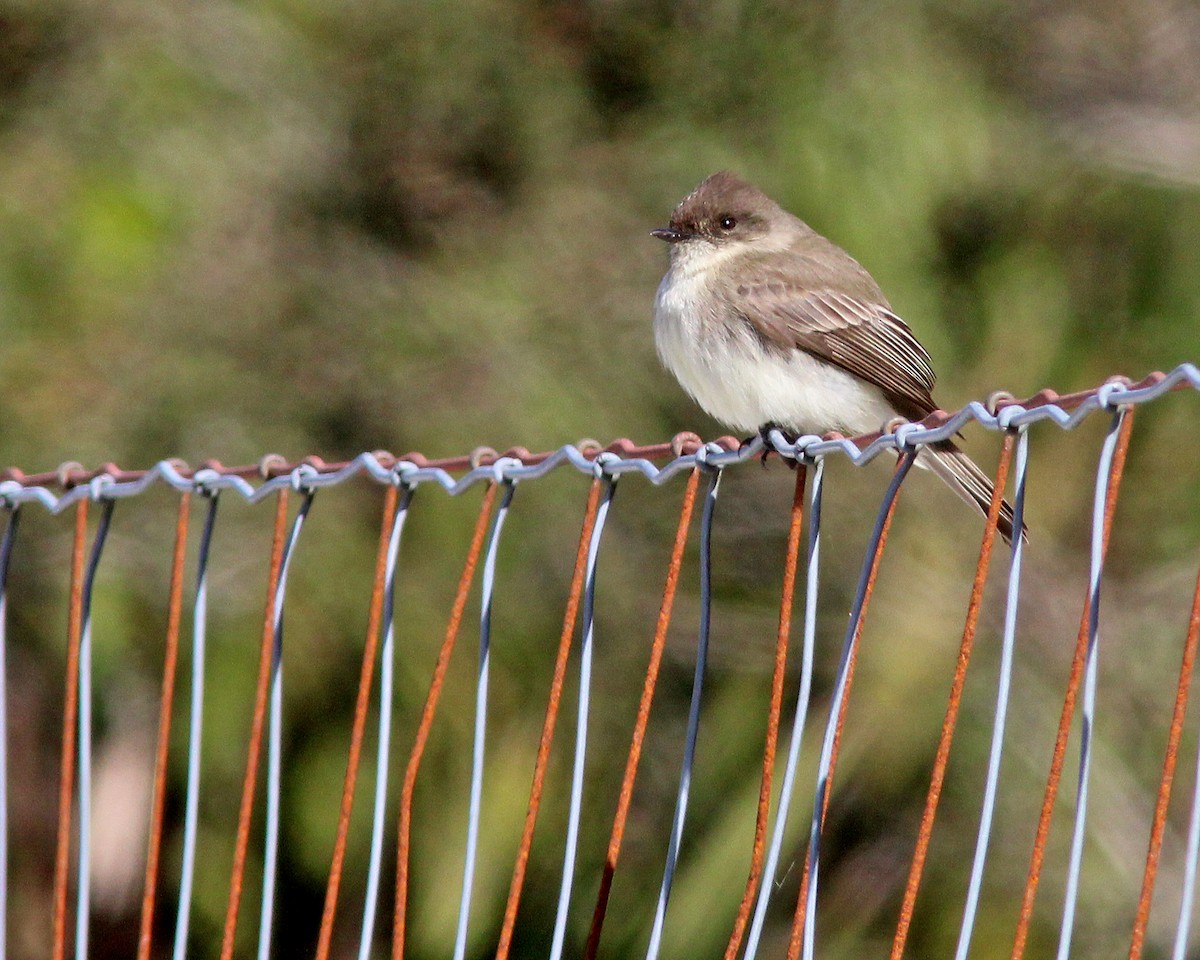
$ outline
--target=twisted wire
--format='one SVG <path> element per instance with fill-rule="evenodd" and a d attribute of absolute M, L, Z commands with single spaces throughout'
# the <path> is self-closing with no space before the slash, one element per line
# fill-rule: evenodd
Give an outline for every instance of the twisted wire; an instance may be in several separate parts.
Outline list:
<path fill-rule="evenodd" d="M 792 460 L 841 454 L 858 467 L 885 453 L 902 454 L 908 449 L 953 438 L 972 422 L 996 433 L 1047 421 L 1069 431 L 1098 411 L 1147 403 L 1174 389 L 1200 390 L 1200 368 L 1185 362 L 1168 373 L 1153 372 L 1134 385 L 1115 379 L 1089 390 L 1062 396 L 1047 388 L 1020 402 L 1004 400 L 991 409 L 982 401 L 972 401 L 956 412 L 937 411 L 919 423 L 902 424 L 891 431 L 848 438 L 835 433 L 803 436 L 790 443 L 777 433 L 769 445 L 760 436 L 745 444 L 730 436 L 705 444 L 686 433 L 671 442 L 639 446 L 624 438 L 598 452 L 592 444 L 565 445 L 553 451 L 532 453 L 519 447 L 500 455 L 429 460 L 417 452 L 398 457 L 382 452 L 366 452 L 345 463 L 327 464 L 315 456 L 296 463 L 227 467 L 212 460 L 196 468 L 182 467 L 177 461 L 163 460 L 146 470 L 125 470 L 112 463 L 93 471 L 74 469 L 28 475 L 13 466 L 0 472 L 0 505 L 36 502 L 53 514 L 91 496 L 89 481 L 103 477 L 106 499 L 133 498 L 159 482 L 180 490 L 231 490 L 254 504 L 294 485 L 296 470 L 305 470 L 305 487 L 314 490 L 336 485 L 360 474 L 382 485 L 394 483 L 398 472 L 408 485 L 435 484 L 453 497 L 480 483 L 534 479 L 566 465 L 592 477 L 597 456 L 605 452 L 616 455 L 604 467 L 613 478 L 634 472 L 658 486 L 700 464 L 720 468 L 752 460 L 771 450 Z M 247 478 L 264 478 L 256 487 Z M 59 495 L 51 488 L 66 486 Z M 654 461 L 667 460 L 660 468 Z"/>

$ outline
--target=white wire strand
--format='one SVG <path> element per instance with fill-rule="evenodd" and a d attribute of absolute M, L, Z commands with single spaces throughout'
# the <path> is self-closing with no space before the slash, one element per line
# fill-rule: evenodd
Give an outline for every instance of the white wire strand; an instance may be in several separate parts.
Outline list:
<path fill-rule="evenodd" d="M 1198 740 L 1197 753 L 1191 810 L 1186 845 L 1185 863 L 1180 905 L 1172 956 L 1172 960 L 1186 960 L 1191 921 L 1195 905 L 1197 866 L 1200 859 L 1200 740 Z"/>
<path fill-rule="evenodd" d="M 713 470 L 703 509 L 700 540 L 700 621 L 696 661 L 680 779 L 662 881 L 646 956 L 648 960 L 656 960 L 660 949 L 665 917 L 675 873 L 686 815 L 697 738 L 710 632 L 711 612 L 711 529 L 721 475 L 721 470 Z"/>
<path fill-rule="evenodd" d="M 82 586 L 82 630 L 79 656 L 78 747 L 79 780 L 78 791 L 80 847 L 78 861 L 78 872 L 75 952 L 78 960 L 85 960 L 87 955 L 90 921 L 91 805 L 92 775 L 92 601 L 95 578 L 111 522 L 114 501 L 105 499 Z"/>
<path fill-rule="evenodd" d="M 264 862 L 258 948 L 258 960 L 267 960 L 270 954 L 280 823 L 281 768 L 282 752 L 282 708 L 284 604 L 288 574 L 296 543 L 313 500 L 313 491 L 306 490 L 304 499 L 294 519 L 282 556 L 280 572 L 273 603 L 273 647 L 270 685 Z"/>
<path fill-rule="evenodd" d="M 381 871 L 390 748 L 390 738 L 394 696 L 395 640 L 395 582 L 399 547 L 414 489 L 405 485 L 394 517 L 386 555 L 383 621 L 383 641 L 380 651 L 379 727 L 370 849 L 363 921 L 358 954 L 359 960 L 369 960 L 377 911 Z"/>
<path fill-rule="evenodd" d="M 1022 563 L 1025 541 L 1023 537 L 1014 534 L 1011 545 L 1011 559 L 1007 589 L 996 703 L 984 796 L 963 919 L 955 956 L 956 960 L 967 960 L 974 929 L 989 843 L 991 836 L 1011 686 Z M 1015 486 L 1013 531 L 1023 531 L 1028 457 L 1028 435 L 1025 427 L 1018 431 L 1015 458 Z"/>
<path fill-rule="evenodd" d="M 197 583 L 193 611 L 193 635 L 191 693 L 184 828 L 180 888 L 173 953 L 174 960 L 185 960 L 193 889 L 198 821 L 200 766 L 204 696 L 205 654 L 207 619 L 208 565 L 219 500 L 215 493 L 208 496 L 209 506 L 199 548 L 197 566 Z"/>
<path fill-rule="evenodd" d="M 786 762 L 772 834 L 744 956 L 746 960 L 752 960 L 756 957 L 768 905 L 776 886 L 775 876 L 786 832 L 788 818 L 793 797 L 795 779 L 810 702 L 814 659 L 816 619 L 819 582 L 820 530 L 824 467 L 824 457 L 815 461 L 812 477 L 808 518 L 808 558 L 807 562 L 801 676 Z"/>
<path fill-rule="evenodd" d="M 3 539 L 0 543 L 0 957 L 6 956 L 7 933 L 8 853 L 8 730 L 7 677 L 7 587 L 11 556 L 19 521 L 20 512 L 18 507 L 10 507 L 7 511 L 9 515 Z"/>
<path fill-rule="evenodd" d="M 473 882 L 478 850 L 479 824 L 482 798 L 488 693 L 492 602 L 494 593 L 495 571 L 500 539 L 509 508 L 515 491 L 515 483 L 505 480 L 503 496 L 494 518 L 481 578 L 481 625 L 475 711 L 475 718 L 467 838 L 460 903 L 453 960 L 465 960 L 467 937 Z"/>
<path fill-rule="evenodd" d="M 1076 810 L 1074 818 L 1067 882 L 1057 955 L 1057 960 L 1065 960 L 1069 957 L 1079 890 L 1088 800 L 1095 716 L 1098 663 L 1100 590 L 1104 561 L 1104 527 L 1107 493 L 1112 480 L 1112 465 L 1120 428 L 1126 414 L 1124 409 L 1119 409 L 1113 416 L 1099 458 L 1093 505 L 1089 591 L 1088 641 L 1086 654 L 1082 706 L 1082 727 Z"/>
<path fill-rule="evenodd" d="M 576 860 L 579 830 L 582 813 L 582 802 L 594 642 L 596 571 L 600 543 L 616 487 L 616 481 L 608 477 L 605 483 L 603 495 L 598 507 L 589 542 L 585 572 L 585 587 L 583 599 L 582 636 L 580 655 L 580 680 L 576 728 L 576 737 L 563 868 L 549 960 L 560 960 L 562 955 Z"/>
<path fill-rule="evenodd" d="M 810 869 L 805 906 L 805 921 L 802 957 L 806 960 L 813 960 L 815 952 L 815 917 L 820 861 L 820 844 L 825 797 L 828 789 L 834 740 L 836 736 L 838 714 L 846 695 L 849 667 L 858 643 L 858 626 L 861 619 L 874 556 L 882 537 L 888 514 L 898 495 L 901 484 L 915 461 L 916 450 L 911 450 L 900 460 L 879 508 L 874 529 L 866 549 L 853 605 L 851 610 L 820 755 L 809 838 Z"/>

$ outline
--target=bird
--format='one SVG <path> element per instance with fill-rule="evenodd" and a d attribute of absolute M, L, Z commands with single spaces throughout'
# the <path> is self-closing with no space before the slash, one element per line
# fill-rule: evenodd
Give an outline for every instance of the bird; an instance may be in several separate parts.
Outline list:
<path fill-rule="evenodd" d="M 668 225 L 650 233 L 670 246 L 669 266 L 655 294 L 653 328 L 658 358 L 705 411 L 732 430 L 765 437 L 773 427 L 795 436 L 835 431 L 850 436 L 876 431 L 897 418 L 918 422 L 938 409 L 932 395 L 935 379 L 931 358 L 905 321 L 896 314 L 873 277 L 849 254 L 736 174 L 724 170 L 707 177 L 675 207 Z M 965 501 L 987 515 L 993 494 L 993 482 L 952 439 L 921 446 L 915 463 L 932 471 Z M 996 528 L 1010 544 L 1015 520 L 1011 504 L 1003 500 Z"/>

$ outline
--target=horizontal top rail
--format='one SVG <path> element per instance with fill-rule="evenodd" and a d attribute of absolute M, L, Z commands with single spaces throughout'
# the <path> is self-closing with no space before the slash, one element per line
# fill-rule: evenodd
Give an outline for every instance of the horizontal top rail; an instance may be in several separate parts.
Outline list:
<path fill-rule="evenodd" d="M 10 509 L 27 502 L 37 502 L 55 514 L 81 499 L 105 500 L 136 496 L 160 481 L 179 490 L 209 495 L 228 489 L 255 503 L 284 487 L 309 490 L 335 485 L 361 473 L 380 483 L 413 486 L 433 481 L 454 496 L 480 481 L 511 482 L 539 477 L 565 464 L 586 474 L 615 476 L 637 472 L 656 485 L 698 465 L 722 468 L 772 451 L 785 458 L 811 460 L 840 452 L 858 466 L 884 453 L 949 439 L 972 421 L 992 430 L 1013 430 L 1048 419 L 1067 431 L 1098 410 L 1140 404 L 1169 391 L 1189 387 L 1200 392 L 1200 368 L 1185 362 L 1168 373 L 1155 371 L 1136 383 L 1125 377 L 1114 377 L 1092 389 L 1061 395 L 1047 388 L 1020 402 L 1005 393 L 994 393 L 984 402 L 974 400 L 956 412 L 936 411 L 918 423 L 889 423 L 878 432 L 850 438 L 835 433 L 801 436 L 792 444 L 779 429 L 745 443 L 728 436 L 706 443 L 693 433 L 679 433 L 669 442 L 641 446 L 623 437 L 604 447 L 594 441 L 583 441 L 536 454 L 518 446 L 501 453 L 483 447 L 463 456 L 431 460 L 416 451 L 398 457 L 386 451 L 365 452 L 349 461 L 330 464 L 313 455 L 293 464 L 280 455 L 267 455 L 258 464 L 230 467 L 211 459 L 193 467 L 179 460 L 162 460 L 149 469 L 127 470 L 111 462 L 89 472 L 74 462 L 62 465 L 56 471 L 28 474 L 13 466 L 0 471 L 0 507 Z"/>

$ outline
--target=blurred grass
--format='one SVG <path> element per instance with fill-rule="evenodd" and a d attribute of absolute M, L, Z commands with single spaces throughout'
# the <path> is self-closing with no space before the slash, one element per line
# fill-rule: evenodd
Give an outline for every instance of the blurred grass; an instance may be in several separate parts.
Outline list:
<path fill-rule="evenodd" d="M 0 463 L 43 471 L 67 459 L 142 467 L 166 456 L 253 463 L 266 452 L 339 458 L 378 448 L 449 456 L 483 445 L 544 449 L 585 437 L 660 440 L 682 429 L 719 433 L 657 365 L 648 321 L 664 255 L 647 233 L 699 179 L 721 166 L 739 170 L 862 260 L 933 353 L 946 408 L 996 390 L 1077 389 L 1193 359 L 1200 290 L 1200 177 L 1095 121 L 1120 107 L 1194 133 L 1193 24 L 1176 4 L 961 4 L 904 0 L 886 5 L 525 0 L 163 3 L 0 0 L 0 382 L 6 385 Z M 966 595 L 978 524 L 928 478 L 915 476 L 900 514 L 853 710 L 828 871 L 828 955 L 858 955 L 888 939 Z M 667 933 L 669 953 L 714 952 L 724 941 L 745 867 L 791 476 L 777 469 L 731 475 L 719 509 L 713 675 L 689 833 Z M 315 933 L 366 614 L 380 496 L 365 485 L 318 496 L 289 587 L 288 757 L 280 954 L 306 949 Z M 471 953 L 490 949 L 515 841 L 587 481 L 564 474 L 519 491 L 501 561 L 486 849 Z M 1195 398 L 1176 397 L 1139 413 L 1112 556 L 1115 628 L 1144 639 L 1113 655 L 1140 675 L 1114 674 L 1140 690 L 1170 686 L 1199 526 Z M 38 760 L 14 760 L 15 835 L 12 957 L 45 954 L 47 891 L 69 524 L 31 515 L 21 539 L 11 605 L 15 710 Z M 601 563 L 600 687 L 572 943 L 583 936 L 681 490 L 623 481 Z M 223 507 L 216 540 L 204 817 L 193 955 L 216 955 L 242 763 L 271 518 L 232 501 Z M 1048 427 L 1033 435 L 1028 640 L 1054 676 L 1025 675 L 1015 722 L 1033 742 L 1055 708 L 1082 591 L 1089 489 L 1101 423 L 1066 437 Z M 95 614 L 100 725 L 117 733 L 123 675 L 156 691 L 172 503 L 151 495 L 118 507 Z M 642 950 L 673 788 L 694 643 L 695 556 L 690 554 L 604 949 L 627 956 Z M 473 664 L 472 606 L 420 787 L 414 894 L 413 956 L 441 954 L 453 931 Z M 420 491 L 406 535 L 399 596 L 397 750 L 409 744 L 478 499 Z M 957 867 L 970 847 L 999 612 L 991 598 L 981 668 L 948 787 L 946 818 L 956 829 L 937 847 L 913 935 L 913 955 L 944 954 L 957 928 Z M 883 469 L 830 464 L 821 698 Z M 1013 848 L 996 851 L 977 955 L 1001 954 L 1044 756 L 1012 763 L 1013 805 L 999 812 Z M 557 888 L 570 723 L 564 720 L 514 955 L 540 953 Z M 1104 731 L 1111 782 L 1152 784 L 1165 717 Z M 129 954 L 134 903 L 105 920 L 93 955 Z M 349 956 L 364 876 L 347 875 L 336 950 Z M 1101 957 L 1114 923 L 1100 907 L 1080 922 L 1084 942 Z M 370 772 L 364 768 L 351 841 L 354 864 L 365 852 Z M 183 725 L 175 727 L 171 812 L 181 814 Z M 1100 886 L 1121 872 L 1116 859 L 1088 850 Z M 967 444 L 990 467 L 994 439 L 969 430 Z M 1057 924 L 1049 892 L 1039 910 L 1039 939 Z M 780 907 L 767 935 L 775 948 L 789 918 Z M 248 952 L 255 905 L 246 903 L 240 945 Z M 792 863 L 781 886 L 794 896 L 800 869 Z M 169 895 L 158 928 L 170 935 Z"/>

